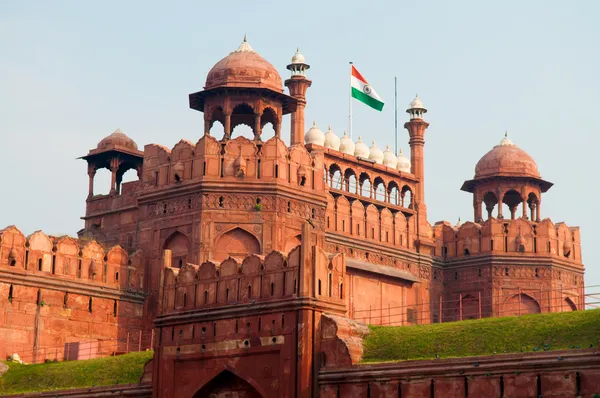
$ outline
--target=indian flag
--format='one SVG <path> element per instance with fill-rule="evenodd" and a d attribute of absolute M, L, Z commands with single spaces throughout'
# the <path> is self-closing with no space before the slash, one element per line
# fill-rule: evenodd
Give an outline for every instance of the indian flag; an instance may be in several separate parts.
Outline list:
<path fill-rule="evenodd" d="M 383 109 L 384 103 L 377 93 L 375 91 L 368 83 L 366 79 L 358 72 L 356 68 L 352 64 L 351 69 L 351 85 L 352 97 L 360 101 L 374 109 L 380 111 Z"/>

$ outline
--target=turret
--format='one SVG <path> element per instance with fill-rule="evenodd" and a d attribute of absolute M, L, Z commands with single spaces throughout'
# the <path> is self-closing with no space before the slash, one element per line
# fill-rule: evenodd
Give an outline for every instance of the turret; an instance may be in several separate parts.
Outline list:
<path fill-rule="evenodd" d="M 285 86 L 287 86 L 291 96 L 297 100 L 296 110 L 291 114 L 291 130 L 290 145 L 300 144 L 304 144 L 304 111 L 306 104 L 306 90 L 311 86 L 312 82 L 305 77 L 305 73 L 311 67 L 305 61 L 305 57 L 297 50 L 287 68 L 291 73 L 291 77 L 285 81 Z"/>

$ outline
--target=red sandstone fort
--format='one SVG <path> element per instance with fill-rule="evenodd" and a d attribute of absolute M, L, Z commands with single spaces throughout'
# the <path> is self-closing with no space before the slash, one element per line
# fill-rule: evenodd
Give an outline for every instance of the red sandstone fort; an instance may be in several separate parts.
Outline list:
<path fill-rule="evenodd" d="M 196 143 L 182 140 L 171 149 L 157 144 L 138 145 L 119 130 L 105 138 L 85 156 L 89 178 L 85 225 L 77 237 L 49 236 L 39 231 L 25 237 L 14 225 L 0 231 L 0 358 L 16 352 L 36 356 L 54 348 L 64 357 L 83 358 L 124 350 L 123 344 L 153 345 L 156 354 L 152 364 L 154 397 L 203 397 L 234 390 L 239 397 L 341 396 L 326 382 L 317 384 L 318 370 L 352 365 L 360 355 L 360 346 L 351 342 L 361 334 L 361 324 L 408 325 L 507 315 L 583 310 L 584 268 L 581 259 L 579 228 L 552 222 L 542 208 L 542 197 L 553 185 L 542 178 L 534 160 L 506 136 L 476 163 L 475 173 L 460 189 L 472 194 L 473 220 L 459 224 L 428 221 L 424 186 L 426 111 L 419 97 L 410 102 L 406 124 L 410 157 L 327 131 L 305 126 L 309 65 L 298 51 L 287 68 L 292 73 L 284 83 L 276 69 L 245 42 L 219 62 L 209 71 L 203 90 L 189 95 L 190 107 L 204 114 L 204 133 Z M 109 195 L 96 195 L 93 190 L 96 171 L 104 167 L 112 173 Z M 282 117 L 291 117 L 290 146 L 281 139 Z M 241 124 L 251 127 L 254 140 L 231 134 Z M 124 172 L 135 170 L 139 179 L 122 184 Z M 127 336 L 127 342 L 116 347 L 102 343 Z M 269 123 L 275 135 L 267 139 L 261 132 Z M 223 135 L 211 133 L 216 122 L 222 125 Z"/>

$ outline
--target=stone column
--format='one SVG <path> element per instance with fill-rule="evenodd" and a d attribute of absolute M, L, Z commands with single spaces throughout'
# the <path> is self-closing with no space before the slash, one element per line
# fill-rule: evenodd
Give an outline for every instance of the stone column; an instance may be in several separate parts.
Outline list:
<path fill-rule="evenodd" d="M 88 197 L 93 197 L 94 195 L 93 191 L 94 185 L 94 180 L 96 172 L 96 168 L 90 165 L 88 166 L 89 186 L 89 192 Z"/>
<path fill-rule="evenodd" d="M 254 138 L 257 142 L 258 141 L 261 139 L 261 116 L 259 113 L 255 113 L 254 116 L 255 116 L 254 125 Z"/>
<path fill-rule="evenodd" d="M 537 222 L 541 221 L 540 208 L 541 204 L 542 203 L 538 202 L 535 207 L 536 213 L 536 220 Z"/>
<path fill-rule="evenodd" d="M 227 113 L 225 114 L 224 125 L 224 138 L 225 140 L 229 140 L 231 137 L 231 113 Z"/>
<path fill-rule="evenodd" d="M 523 209 L 522 210 L 522 217 L 525 219 L 527 219 L 527 203 L 526 199 L 523 199 L 522 204 Z"/>
<path fill-rule="evenodd" d="M 503 198 L 501 194 L 501 192 L 497 192 L 500 193 L 496 196 L 498 196 L 498 213 L 497 218 L 499 219 L 503 219 L 502 211 L 503 203 Z"/>
<path fill-rule="evenodd" d="M 111 179 L 111 188 L 109 194 L 112 195 L 116 194 L 117 177 L 118 163 L 118 159 L 114 158 L 110 160 L 110 169 L 112 174 Z"/>

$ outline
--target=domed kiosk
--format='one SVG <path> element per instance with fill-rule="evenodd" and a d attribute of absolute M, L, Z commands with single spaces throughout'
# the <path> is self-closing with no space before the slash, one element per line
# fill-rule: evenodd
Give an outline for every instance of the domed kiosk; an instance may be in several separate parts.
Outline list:
<path fill-rule="evenodd" d="M 204 90 L 189 95 L 190 108 L 204 112 L 205 134 L 209 134 L 214 122 L 218 121 L 223 125 L 224 131 L 223 141 L 231 138 L 231 133 L 236 126 L 244 124 L 252 128 L 255 140 L 260 141 L 263 127 L 268 123 L 272 124 L 276 136 L 280 136 L 281 121 L 282 115 L 288 114 L 296 110 L 298 99 L 283 93 L 282 79 L 275 67 L 254 50 L 244 37 L 242 44 L 235 50 L 215 64 L 209 72 L 206 79 Z"/>
<path fill-rule="evenodd" d="M 143 152 L 139 150 L 137 145 L 134 140 L 123 133 L 117 128 L 114 132 L 100 141 L 95 149 L 90 150 L 87 155 L 80 158 L 88 162 L 89 190 L 88 199 L 94 196 L 93 188 L 95 175 L 98 169 L 106 168 L 112 172 L 110 195 L 119 194 L 122 179 L 125 172 L 131 169 L 136 169 L 139 178 L 142 170 L 143 160 Z"/>
<path fill-rule="evenodd" d="M 479 160 L 475 168 L 475 175 L 473 179 L 464 182 L 461 189 L 474 195 L 474 209 L 476 221 L 482 221 L 482 204 L 485 204 L 489 219 L 493 217 L 492 212 L 497 205 L 497 219 L 505 219 L 502 211 L 502 205 L 507 204 L 510 211 L 510 218 L 515 220 L 517 207 L 522 204 L 522 218 L 540 221 L 540 212 L 541 194 L 547 191 L 553 184 L 541 178 L 537 165 L 533 158 L 509 139 L 506 133 L 503 139 Z M 530 216 L 527 215 L 527 208 L 530 208 Z"/>

